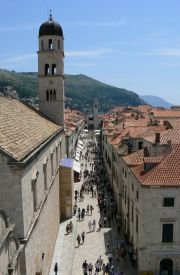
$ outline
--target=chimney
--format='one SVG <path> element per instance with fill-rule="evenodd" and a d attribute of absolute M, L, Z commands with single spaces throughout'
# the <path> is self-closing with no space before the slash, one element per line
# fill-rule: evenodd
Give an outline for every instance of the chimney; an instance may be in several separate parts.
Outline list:
<path fill-rule="evenodd" d="M 155 133 L 155 143 L 160 143 L 160 133 Z"/>
<path fill-rule="evenodd" d="M 149 155 L 148 148 L 146 147 L 143 148 L 144 152 L 144 157 L 149 157 Z"/>

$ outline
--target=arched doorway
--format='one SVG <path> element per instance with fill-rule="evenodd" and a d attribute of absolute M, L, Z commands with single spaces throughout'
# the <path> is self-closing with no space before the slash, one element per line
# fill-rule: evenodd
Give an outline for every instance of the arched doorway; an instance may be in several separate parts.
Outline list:
<path fill-rule="evenodd" d="M 160 265 L 160 271 L 159 275 L 173 275 L 173 261 L 170 259 L 166 258 L 166 259 L 161 260 Z"/>

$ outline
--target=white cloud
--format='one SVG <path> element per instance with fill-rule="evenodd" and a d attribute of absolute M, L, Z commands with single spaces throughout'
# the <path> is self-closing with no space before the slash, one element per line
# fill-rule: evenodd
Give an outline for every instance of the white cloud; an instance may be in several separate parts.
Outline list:
<path fill-rule="evenodd" d="M 94 50 L 88 50 L 72 51 L 66 51 L 65 54 L 67 57 L 99 57 L 105 55 L 103 54 L 111 53 L 112 51 L 112 49 L 96 49 Z"/>
<path fill-rule="evenodd" d="M 86 63 L 76 62 L 78 63 L 74 62 L 73 63 L 69 62 L 71 63 L 66 63 L 66 68 L 67 66 L 70 67 L 68 66 L 75 67 L 84 67 L 97 66 L 97 64 L 95 63 Z"/>
<path fill-rule="evenodd" d="M 113 21 L 97 22 L 85 22 L 87 21 L 81 22 L 77 22 L 76 24 L 77 26 L 90 27 L 117 27 L 124 26 L 125 24 L 125 20 L 122 20 L 118 21 Z"/>
<path fill-rule="evenodd" d="M 166 57 L 170 56 L 179 57 L 180 55 L 180 48 L 159 48 L 161 49 L 156 49 L 152 50 L 151 54 L 153 55 L 162 56 L 168 56 Z"/>

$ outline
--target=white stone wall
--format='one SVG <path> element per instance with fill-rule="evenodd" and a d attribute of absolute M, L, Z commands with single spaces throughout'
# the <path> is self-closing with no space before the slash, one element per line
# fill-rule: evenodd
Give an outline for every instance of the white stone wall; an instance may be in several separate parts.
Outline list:
<path fill-rule="evenodd" d="M 49 144 L 40 154 L 38 154 L 28 166 L 27 165 L 23 171 L 21 180 L 22 188 L 23 211 L 24 231 L 24 237 L 27 233 L 33 220 L 35 215 L 33 207 L 33 197 L 32 178 L 34 171 L 38 171 L 38 175 L 36 183 L 37 189 L 37 207 L 39 208 L 45 197 L 47 192 L 45 189 L 45 177 L 44 173 L 43 164 L 46 158 L 48 159 L 46 167 L 47 183 L 47 189 L 48 189 L 53 179 L 53 177 L 57 169 L 58 164 L 63 155 L 60 156 L 60 143 L 62 147 L 62 137 L 58 136 L 54 141 Z M 58 160 L 57 158 L 58 155 Z M 52 171 L 53 168 L 53 173 Z"/>
<path fill-rule="evenodd" d="M 0 207 L 4 209 L 5 209 L 6 213 L 9 217 L 11 222 L 16 225 L 15 231 L 19 237 L 24 237 L 23 216 L 22 193 L 21 186 L 21 171 L 16 166 L 10 165 L 7 163 L 11 160 L 1 152 L 0 157 L 0 168 L 1 166 L 0 173 Z"/>
<path fill-rule="evenodd" d="M 23 168 L 19 168 L 15 165 L 11 166 L 7 163 L 7 158 L 1 155 L 0 163 L 2 168 L 0 172 L 1 173 L 0 182 L 0 199 L 1 205 L 16 226 L 15 231 L 18 237 L 27 239 L 27 243 L 25 245 L 24 258 L 21 263 L 22 265 L 21 274 L 30 275 L 40 271 L 42 266 L 43 274 L 48 274 L 52 255 L 55 242 L 60 219 L 59 206 L 59 171 L 57 170 L 60 159 L 64 157 L 65 153 L 65 141 L 64 134 L 61 133 L 43 149 L 39 151 L 31 161 Z M 33 196 L 32 179 L 35 171 L 39 171 L 36 182 L 37 188 L 37 211 L 34 211 L 33 202 Z M 47 161 L 47 190 L 45 186 L 43 164 L 46 158 Z M 44 259 L 42 261 L 42 254 L 45 253 Z M 52 172 L 52 166 L 53 168 L 53 175 Z M 53 166 L 51 163 L 52 159 Z"/>
<path fill-rule="evenodd" d="M 36 274 L 36 272 L 42 271 L 42 274 L 48 274 L 52 257 L 53 252 L 58 230 L 60 220 L 59 211 L 59 172 L 58 172 L 50 189 L 45 203 L 42 209 L 39 217 L 36 224 L 33 229 L 32 233 L 25 249 L 25 257 L 26 275 Z M 44 253 L 44 259 L 41 258 Z"/>
<path fill-rule="evenodd" d="M 144 269 L 150 266 L 152 270 L 158 274 L 159 263 L 160 259 L 169 257 L 174 260 L 175 264 L 175 270 L 180 272 L 180 233 L 179 235 L 180 227 L 179 211 L 180 207 L 180 187 L 173 188 L 169 187 L 170 188 L 142 188 L 142 204 L 143 212 L 142 210 L 143 231 L 141 232 L 142 238 L 141 236 L 140 263 L 140 270 Z M 162 243 L 162 224 L 170 222 L 174 224 L 174 240 L 173 244 L 168 244 Z M 163 197 L 175 197 L 175 203 L 174 207 L 163 207 Z M 148 264 L 147 263 L 147 258 L 149 259 Z M 157 252 L 157 255 L 152 254 Z M 178 272 L 174 274 L 179 274 Z"/>

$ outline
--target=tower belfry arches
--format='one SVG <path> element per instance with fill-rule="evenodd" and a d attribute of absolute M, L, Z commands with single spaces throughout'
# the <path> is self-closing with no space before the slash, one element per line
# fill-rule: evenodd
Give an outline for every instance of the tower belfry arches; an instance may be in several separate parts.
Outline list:
<path fill-rule="evenodd" d="M 41 25 L 39 31 L 39 39 L 38 62 L 38 68 L 39 90 L 39 107 L 40 111 L 56 123 L 60 125 L 64 125 L 64 42 L 63 31 L 61 27 L 58 23 L 54 21 L 52 16 L 52 12 L 50 9 L 49 20 Z"/>

